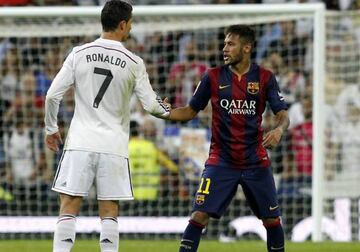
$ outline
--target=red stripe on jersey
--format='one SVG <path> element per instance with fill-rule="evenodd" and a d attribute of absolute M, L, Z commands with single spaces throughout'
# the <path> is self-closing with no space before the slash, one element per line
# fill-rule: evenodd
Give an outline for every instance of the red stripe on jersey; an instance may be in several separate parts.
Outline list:
<path fill-rule="evenodd" d="M 220 154 L 221 150 L 221 146 L 217 145 L 221 142 L 220 136 L 221 116 L 219 104 L 219 98 L 218 94 L 219 90 L 218 84 L 219 86 L 218 80 L 219 82 L 220 72 L 221 68 L 215 68 L 210 70 L 209 71 L 209 75 L 211 82 L 211 94 L 212 116 L 212 136 L 209 157 L 207 163 L 215 165 L 220 163 L 219 162 Z"/>
<path fill-rule="evenodd" d="M 260 97 L 257 110 L 258 132 L 258 145 L 256 149 L 257 156 L 258 156 L 261 161 L 261 166 L 266 167 L 270 166 L 270 161 L 268 157 L 266 149 L 263 147 L 262 142 L 263 134 L 263 130 L 261 126 L 262 122 L 262 114 L 264 113 L 266 106 L 266 99 L 267 101 L 266 92 L 267 86 L 272 74 L 271 72 L 260 67 L 259 72 L 260 84 L 261 86 L 259 91 L 259 95 Z"/>
<path fill-rule="evenodd" d="M 246 133 L 245 128 L 246 124 L 246 116 L 242 114 L 235 114 L 230 114 L 231 121 L 230 132 L 232 141 L 231 145 L 231 153 L 232 161 L 237 165 L 244 166 L 247 158 L 246 155 L 247 146 L 246 139 Z M 242 75 L 241 80 L 238 80 L 238 76 L 236 74 L 232 74 L 232 100 L 235 101 L 239 100 L 241 105 L 246 99 L 246 89 L 247 81 L 246 75 Z"/>

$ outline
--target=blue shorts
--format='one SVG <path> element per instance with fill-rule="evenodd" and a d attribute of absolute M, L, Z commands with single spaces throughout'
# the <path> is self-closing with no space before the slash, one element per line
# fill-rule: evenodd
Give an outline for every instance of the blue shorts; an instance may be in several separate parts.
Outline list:
<path fill-rule="evenodd" d="M 199 211 L 208 213 L 211 217 L 220 218 L 228 207 L 232 199 L 235 195 L 239 184 L 241 185 L 247 201 L 255 215 L 259 218 L 275 218 L 281 215 L 278 203 L 275 185 L 272 173 L 270 168 L 266 168 L 236 169 L 207 165 L 204 170 L 201 179 L 200 184 L 195 196 L 193 207 L 193 211 Z"/>

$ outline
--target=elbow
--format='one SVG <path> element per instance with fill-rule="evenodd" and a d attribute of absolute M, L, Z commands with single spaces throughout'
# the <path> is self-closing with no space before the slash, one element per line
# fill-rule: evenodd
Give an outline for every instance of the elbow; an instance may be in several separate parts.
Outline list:
<path fill-rule="evenodd" d="M 45 104 L 59 104 L 61 99 L 54 94 L 48 92 L 46 95 L 45 100 Z"/>
<path fill-rule="evenodd" d="M 47 93 L 45 97 L 45 103 L 52 103 L 50 102 L 54 101 L 55 98 L 54 95 L 50 94 L 52 93 Z"/>
<path fill-rule="evenodd" d="M 197 112 L 193 111 L 190 113 L 189 112 L 189 116 L 187 121 L 189 121 L 195 118 L 197 114 Z"/>
<path fill-rule="evenodd" d="M 195 118 L 198 113 L 198 111 L 194 110 L 191 106 L 187 106 L 186 109 L 186 118 L 187 120 L 185 121 L 189 121 Z"/>

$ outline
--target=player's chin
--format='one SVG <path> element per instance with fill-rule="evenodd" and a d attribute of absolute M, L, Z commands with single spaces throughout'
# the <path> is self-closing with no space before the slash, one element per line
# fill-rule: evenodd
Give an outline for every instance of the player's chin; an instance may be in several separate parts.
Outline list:
<path fill-rule="evenodd" d="M 224 64 L 227 65 L 231 65 L 231 61 L 229 60 L 224 60 Z"/>

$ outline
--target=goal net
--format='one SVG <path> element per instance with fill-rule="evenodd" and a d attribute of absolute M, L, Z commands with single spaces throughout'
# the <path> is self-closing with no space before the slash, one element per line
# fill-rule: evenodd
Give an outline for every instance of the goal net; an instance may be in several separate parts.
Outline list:
<path fill-rule="evenodd" d="M 358 240 L 358 184 L 347 182 L 357 175 L 358 142 L 355 125 L 346 115 L 344 106 L 349 104 L 345 91 L 354 96 L 354 91 L 346 91 L 351 85 L 359 84 L 359 37 L 354 37 L 355 31 L 359 32 L 358 13 L 329 13 L 326 17 L 326 104 L 319 100 L 313 101 L 314 93 L 322 90 L 312 84 L 323 77 L 314 72 L 316 55 L 320 51 L 316 46 L 315 12 L 320 5 L 305 5 L 253 5 L 183 6 L 135 7 L 132 36 L 124 45 L 143 58 L 153 87 L 162 97 L 168 96 L 174 106 L 185 105 L 191 97 L 195 87 L 207 68 L 222 64 L 223 31 L 226 26 L 233 24 L 250 24 L 255 29 L 257 38 L 256 49 L 251 56 L 253 60 L 274 72 L 290 109 L 291 126 L 279 147 L 269 152 L 271 158 L 287 239 L 302 241 L 310 238 L 313 226 L 312 217 L 314 192 L 319 192 L 321 202 L 317 207 L 324 215 L 322 223 L 332 230 L 325 234 L 333 240 Z M 58 197 L 50 188 L 61 153 L 54 154 L 45 149 L 43 142 L 44 96 L 71 47 L 94 40 L 101 32 L 98 7 L 77 8 L 35 8 L 17 9 L 5 8 L 0 14 L 0 79 L 1 83 L 0 168 L 0 236 L 10 237 L 47 236 L 53 231 L 58 211 Z M 193 121 L 181 124 L 157 120 L 144 113 L 137 99 L 132 99 L 132 132 L 138 132 L 143 141 L 130 140 L 130 162 L 135 198 L 133 202 L 120 202 L 119 230 L 121 235 L 132 237 L 179 237 L 186 225 L 210 143 L 211 108 L 204 109 Z M 228 241 L 237 238 L 266 238 L 265 230 L 251 212 L 240 188 L 222 220 L 211 222 L 205 236 Z M 100 228 L 94 187 L 83 205 L 77 223 L 77 229 L 82 235 L 95 237 Z M 72 116 L 74 105 L 73 90 L 65 95 L 60 108 L 59 123 L 61 134 L 65 137 Z M 321 155 L 325 162 L 319 161 L 322 178 L 313 177 L 313 152 Z M 266 111 L 262 124 L 266 132 L 273 126 L 272 112 Z M 353 120 L 359 120 L 358 108 L 359 100 L 355 99 L 351 111 Z M 314 121 L 313 104 L 327 112 Z M 312 137 L 324 134 L 326 141 L 325 145 Z M 313 124 L 320 121 L 326 121 L 325 131 Z M 317 191 L 312 188 L 314 181 L 320 181 Z M 338 214 L 345 209 L 348 215 Z M 349 227 L 342 226 L 345 220 Z M 348 128 L 340 127 L 348 124 Z"/>
<path fill-rule="evenodd" d="M 335 233 L 339 241 L 360 240 L 359 224 L 360 188 L 359 180 L 360 172 L 359 166 L 360 156 L 359 148 L 360 144 L 360 138 L 357 130 L 360 126 L 360 104 L 358 99 L 360 92 L 360 36 L 359 11 L 356 12 L 347 12 L 343 13 L 331 12 L 327 13 L 326 23 L 327 27 L 326 34 L 327 39 L 326 48 L 326 76 L 325 95 L 326 107 L 324 111 L 327 125 L 325 129 L 326 140 L 325 141 L 326 150 L 325 155 L 324 212 L 336 230 Z"/>

